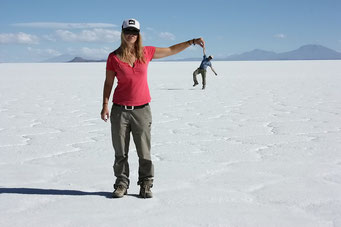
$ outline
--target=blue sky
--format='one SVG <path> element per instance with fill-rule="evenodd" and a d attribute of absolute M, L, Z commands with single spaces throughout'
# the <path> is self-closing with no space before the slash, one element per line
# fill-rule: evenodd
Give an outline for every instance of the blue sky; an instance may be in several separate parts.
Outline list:
<path fill-rule="evenodd" d="M 0 0 L 0 62 L 37 62 L 63 54 L 98 59 L 106 58 L 108 53 L 117 48 L 120 43 L 120 29 L 123 19 L 135 18 L 141 22 L 144 44 L 162 47 L 168 46 L 197 37 L 204 37 L 207 47 L 207 53 L 218 57 L 222 57 L 255 49 L 261 49 L 278 52 L 289 51 L 306 44 L 320 44 L 341 52 L 341 0 L 289 0 L 285 1 L 269 0 L 241 0 L 237 1 L 223 0 L 182 0 L 163 1 L 159 0 L 131 1 L 99 0 L 52 1 L 46 0 Z M 179 54 L 168 59 L 175 59 L 193 57 L 201 57 L 202 50 L 197 47 L 192 47 Z"/>

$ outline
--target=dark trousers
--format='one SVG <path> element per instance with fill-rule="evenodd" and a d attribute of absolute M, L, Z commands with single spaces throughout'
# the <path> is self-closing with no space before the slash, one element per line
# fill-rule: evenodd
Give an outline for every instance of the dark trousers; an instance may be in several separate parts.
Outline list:
<path fill-rule="evenodd" d="M 202 85 L 205 86 L 206 84 L 206 70 L 204 69 L 199 68 L 197 69 L 193 72 L 193 78 L 194 84 L 198 84 L 197 77 L 198 74 L 201 74 L 202 76 Z"/>
<path fill-rule="evenodd" d="M 151 130 L 152 118 L 150 106 L 148 105 L 140 109 L 128 110 L 121 107 L 115 106 L 112 107 L 110 119 L 111 125 L 112 142 L 115 152 L 115 160 L 113 168 L 116 179 L 115 185 L 123 184 L 129 188 L 129 169 L 128 156 L 130 139 L 130 135 L 132 135 L 136 148 L 139 159 L 139 181 L 143 181 L 145 179 L 152 179 L 154 176 L 154 169 L 151 158 Z"/>

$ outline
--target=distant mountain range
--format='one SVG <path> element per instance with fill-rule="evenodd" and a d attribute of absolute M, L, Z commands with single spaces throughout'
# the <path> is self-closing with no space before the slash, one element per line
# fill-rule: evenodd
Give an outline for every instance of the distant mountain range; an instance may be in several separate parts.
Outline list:
<path fill-rule="evenodd" d="M 66 62 L 67 62 L 74 58 L 75 56 L 67 54 L 63 54 L 65 55 L 61 55 L 51 58 L 50 58 L 42 62 Z"/>
<path fill-rule="evenodd" d="M 295 50 L 287 52 L 279 53 L 257 49 L 247 52 L 241 54 L 237 54 L 233 55 L 223 58 L 216 58 L 213 60 L 224 61 L 245 61 L 284 60 L 341 60 L 341 53 L 326 47 L 319 45 L 315 45 L 305 45 Z M 43 62 L 105 62 L 105 59 L 101 60 L 97 60 L 85 59 L 81 57 L 76 57 L 68 55 L 62 55 L 54 58 L 49 59 Z M 189 58 L 174 60 L 163 60 L 166 61 L 201 61 L 202 57 L 198 58 Z"/>
<path fill-rule="evenodd" d="M 76 57 L 74 58 L 70 61 L 67 62 L 104 62 L 107 60 L 93 60 L 85 59 L 81 57 Z"/>
<path fill-rule="evenodd" d="M 87 59 L 80 57 L 75 57 L 71 55 L 69 55 L 65 54 L 67 55 L 62 55 L 52 58 L 46 60 L 43 62 L 104 62 L 107 60 L 95 60 Z"/>
<path fill-rule="evenodd" d="M 305 45 L 295 50 L 287 52 L 279 53 L 257 49 L 252 51 L 230 56 L 220 60 L 240 61 L 253 60 L 337 60 L 341 59 L 341 53 L 338 52 L 320 45 Z"/>

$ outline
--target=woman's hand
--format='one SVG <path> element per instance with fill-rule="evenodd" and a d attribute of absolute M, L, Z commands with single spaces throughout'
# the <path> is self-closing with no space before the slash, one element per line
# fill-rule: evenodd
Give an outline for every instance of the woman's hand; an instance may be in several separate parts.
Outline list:
<path fill-rule="evenodd" d="M 116 74 L 115 72 L 110 70 L 106 70 L 106 78 L 104 83 L 103 94 L 103 105 L 101 113 L 101 120 L 102 118 L 106 123 L 110 116 L 109 117 L 109 112 L 108 105 L 109 99 Z"/>
<path fill-rule="evenodd" d="M 108 104 L 104 104 L 101 112 L 101 119 L 105 121 L 106 123 L 109 118 L 109 113 Z"/>
<path fill-rule="evenodd" d="M 199 37 L 201 38 L 194 39 L 193 42 L 194 40 L 194 44 L 199 45 L 203 48 L 205 48 L 205 40 L 204 42 L 203 38 Z"/>

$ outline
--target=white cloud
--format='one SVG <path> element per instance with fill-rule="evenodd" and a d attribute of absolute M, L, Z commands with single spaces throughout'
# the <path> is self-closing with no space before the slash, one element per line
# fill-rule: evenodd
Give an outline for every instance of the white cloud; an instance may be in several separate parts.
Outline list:
<path fill-rule="evenodd" d="M 0 33 L 0 44 L 12 44 L 10 43 L 17 44 L 37 44 L 39 43 L 39 39 L 37 36 L 21 32 L 17 33 Z"/>
<path fill-rule="evenodd" d="M 92 48 L 84 47 L 80 49 L 80 53 L 83 54 L 81 55 L 87 57 L 91 59 L 103 59 L 107 57 L 108 55 L 112 50 L 112 48 Z"/>
<path fill-rule="evenodd" d="M 24 27 L 37 28 L 56 29 L 76 29 L 95 28 L 108 28 L 117 27 L 116 25 L 107 23 L 66 23 L 46 22 L 34 22 L 32 23 L 20 23 L 12 24 L 13 26 Z"/>
<path fill-rule="evenodd" d="M 84 47 L 80 48 L 69 48 L 67 49 L 67 53 L 71 55 L 76 56 L 82 57 L 88 59 L 106 59 L 109 53 L 113 51 L 113 48 L 109 47 L 95 48 Z"/>
<path fill-rule="evenodd" d="M 49 41 L 56 42 L 57 40 L 55 36 L 53 35 L 43 35 L 42 38 Z"/>
<path fill-rule="evenodd" d="M 57 30 L 56 32 L 56 36 L 64 41 L 71 42 L 115 42 L 119 40 L 121 36 L 121 32 L 119 31 L 106 29 L 102 29 L 98 29 L 86 30 L 82 30 L 82 31 L 78 33 L 72 32 L 68 30 Z"/>
<path fill-rule="evenodd" d="M 41 49 L 28 47 L 27 50 L 31 53 L 35 55 L 37 55 L 43 57 L 53 57 L 61 55 L 62 54 L 58 51 L 53 49 Z"/>
<path fill-rule="evenodd" d="M 161 32 L 159 35 L 160 38 L 168 40 L 175 40 L 175 35 L 171 33 L 167 32 Z"/>
<path fill-rule="evenodd" d="M 169 32 L 160 32 L 155 29 L 151 27 L 147 27 L 143 30 L 146 31 L 143 33 L 142 31 L 143 39 L 144 40 L 151 40 L 160 39 L 160 38 L 164 40 L 175 40 L 176 38 L 177 37 L 173 34 Z"/>
<path fill-rule="evenodd" d="M 275 38 L 284 39 L 287 37 L 285 34 L 279 33 L 280 34 L 275 34 L 274 36 Z"/>
<path fill-rule="evenodd" d="M 74 33 L 67 30 L 57 30 L 56 33 L 57 37 L 58 37 L 65 41 L 71 41 L 69 42 L 73 41 L 76 42 L 74 41 L 79 41 L 79 37 Z"/>

